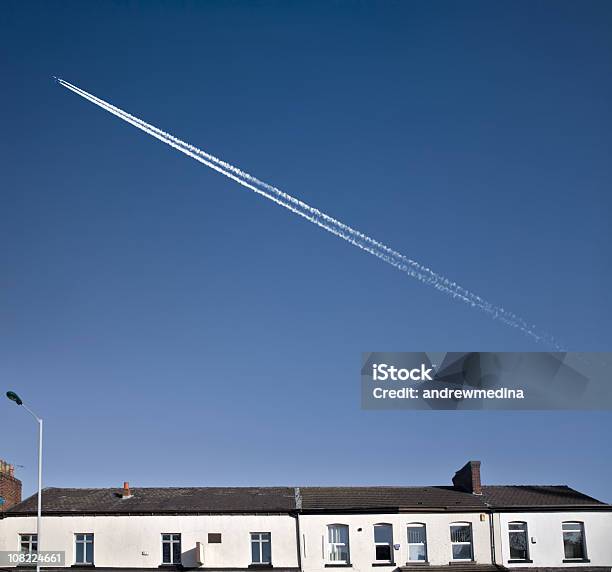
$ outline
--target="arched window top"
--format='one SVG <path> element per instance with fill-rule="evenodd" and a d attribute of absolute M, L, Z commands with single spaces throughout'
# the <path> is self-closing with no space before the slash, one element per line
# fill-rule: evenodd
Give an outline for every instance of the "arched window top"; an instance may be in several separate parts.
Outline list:
<path fill-rule="evenodd" d="M 382 543 L 392 545 L 393 541 L 393 528 L 391 524 L 387 523 L 379 523 L 374 525 L 374 533 L 375 543 Z"/>
<path fill-rule="evenodd" d="M 349 527 L 347 524 L 339 523 L 327 524 L 328 535 L 330 542 L 348 542 L 348 533 Z"/>
<path fill-rule="evenodd" d="M 425 523 L 417 522 L 411 522 L 406 524 L 409 527 L 422 527 L 426 526 Z"/>
<path fill-rule="evenodd" d="M 471 523 L 466 521 L 457 521 L 459 522 L 454 522 L 450 523 L 450 526 L 471 526 Z"/>

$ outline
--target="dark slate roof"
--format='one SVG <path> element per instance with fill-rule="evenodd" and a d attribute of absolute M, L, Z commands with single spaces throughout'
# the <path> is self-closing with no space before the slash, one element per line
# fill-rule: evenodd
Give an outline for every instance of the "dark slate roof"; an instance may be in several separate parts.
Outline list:
<path fill-rule="evenodd" d="M 483 486 L 483 497 L 492 507 L 499 507 L 566 506 L 607 505 L 593 498 L 564 485 L 552 485 L 546 486 L 528 485 L 516 486 Z"/>
<path fill-rule="evenodd" d="M 327 511 L 331 510 L 350 511 L 384 509 L 423 511 L 432 510 L 442 510 L 449 511 L 523 508 L 570 507 L 598 507 L 612 509 L 612 507 L 572 489 L 566 486 L 484 486 L 482 496 L 460 491 L 452 487 L 434 486 L 432 487 L 307 487 L 301 489 L 302 507 L 304 511 Z"/>
<path fill-rule="evenodd" d="M 307 487 L 301 489 L 302 505 L 303 510 L 356 510 L 385 508 L 390 509 L 410 508 L 423 510 L 430 509 L 482 509 L 486 508 L 482 497 L 459 491 L 451 487 L 434 486 L 430 487 L 383 487 Z"/>
<path fill-rule="evenodd" d="M 295 509 L 295 494 L 293 488 L 253 487 L 245 488 L 192 487 L 194 488 L 133 488 L 131 498 L 121 499 L 121 489 L 44 488 L 42 496 L 43 502 L 43 513 L 48 514 L 111 513 L 109 514 L 149 513 L 285 513 Z M 33 495 L 19 504 L 11 508 L 6 514 L 36 513 L 37 495 Z"/>
<path fill-rule="evenodd" d="M 600 502 L 566 486 L 484 486 L 482 496 L 466 493 L 449 486 L 409 487 L 370 486 L 366 487 L 301 487 L 296 501 L 296 489 L 287 487 L 254 487 L 132 488 L 132 498 L 121 499 L 121 489 L 47 488 L 43 490 L 43 514 L 147 514 L 180 513 L 287 513 L 297 510 L 306 512 L 413 511 L 483 511 L 489 509 L 518 509 L 577 508 L 612 510 L 612 506 Z M 34 495 L 5 512 L 5 516 L 36 513 L 37 497 Z"/>

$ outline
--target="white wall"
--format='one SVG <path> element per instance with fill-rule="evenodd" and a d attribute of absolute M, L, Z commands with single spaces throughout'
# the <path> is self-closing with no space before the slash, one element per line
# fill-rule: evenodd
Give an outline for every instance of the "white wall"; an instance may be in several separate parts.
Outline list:
<path fill-rule="evenodd" d="M 270 532 L 272 545 L 272 563 L 275 568 L 297 567 L 296 526 L 295 519 L 287 515 L 240 515 L 194 516 L 83 516 L 43 517 L 40 550 L 57 550 L 66 552 L 66 565 L 71 566 L 75 560 L 74 533 L 94 533 L 94 564 L 99 567 L 121 567 L 156 568 L 162 563 L 161 548 L 161 533 L 181 533 L 183 565 L 196 567 L 195 542 L 204 542 L 205 567 L 232 567 L 245 568 L 251 563 L 250 532 Z M 19 551 L 19 534 L 36 532 L 36 517 L 11 517 L 0 520 L 0 550 Z M 222 544 L 207 544 L 208 532 L 222 534 Z"/>
<path fill-rule="evenodd" d="M 272 541 L 272 562 L 275 568 L 293 568 L 298 566 L 295 519 L 287 515 L 220 515 L 216 516 L 196 516 L 44 517 L 41 550 L 65 550 L 68 567 L 74 563 L 74 533 L 94 533 L 94 563 L 99 567 L 157 568 L 161 563 L 161 534 L 173 532 L 182 534 L 183 564 L 195 567 L 195 542 L 203 542 L 205 551 L 204 567 L 245 568 L 251 563 L 250 546 L 250 532 L 270 532 Z M 433 565 L 444 565 L 451 562 L 450 523 L 462 521 L 472 523 L 475 560 L 479 563 L 491 563 L 489 520 L 487 513 L 481 521 L 481 513 L 414 513 L 416 514 L 300 515 L 300 540 L 303 552 L 302 567 L 307 572 L 330 572 L 324 567 L 327 556 L 327 525 L 336 523 L 349 525 L 351 562 L 354 570 L 384 572 L 387 568 L 374 567 L 374 523 L 388 523 L 393 525 L 394 541 L 401 546 L 394 554 L 395 565 L 402 566 L 407 562 L 406 524 L 413 522 L 424 523 L 427 528 L 428 560 Z M 494 516 L 497 562 L 508 566 L 563 567 L 576 565 L 562 562 L 564 555 L 561 528 L 562 521 L 584 521 L 587 555 L 591 562 L 585 566 L 612 566 L 612 512 L 528 512 L 498 514 Z M 537 542 L 529 545 L 532 564 L 509 564 L 508 523 L 512 521 L 525 521 L 528 525 L 528 536 Z M 37 523 L 35 517 L 11 517 L 0 520 L 0 550 L 18 551 L 19 547 L 19 533 L 33 533 Z M 222 544 L 207 544 L 208 532 L 222 534 Z"/>
<path fill-rule="evenodd" d="M 563 563 L 564 553 L 562 534 L 562 521 L 582 521 L 584 524 L 587 558 L 591 561 L 583 566 L 605 566 L 612 567 L 612 512 L 527 512 L 525 513 L 504 513 L 495 515 L 496 547 L 497 559 L 502 558 L 500 562 L 509 567 L 562 567 L 581 566 L 575 563 Z M 534 563 L 508 564 L 509 556 L 508 522 L 521 521 L 527 523 L 529 545 L 529 557 Z M 530 541 L 533 537 L 535 544 Z"/>
<path fill-rule="evenodd" d="M 302 544 L 302 567 L 307 572 L 330 571 L 324 567 L 327 562 L 327 524 L 344 524 L 349 526 L 350 558 L 353 570 L 374 570 L 382 572 L 387 568 L 371 567 L 375 560 L 374 537 L 374 524 L 383 523 L 393 524 L 393 541 L 401 546 L 393 552 L 396 566 L 404 566 L 408 560 L 407 541 L 407 524 L 416 522 L 426 524 L 428 560 L 431 565 L 446 565 L 452 560 L 450 534 L 450 524 L 454 522 L 468 522 L 472 523 L 474 556 L 475 561 L 479 563 L 491 563 L 489 518 L 487 514 L 482 522 L 480 518 L 481 513 L 443 513 L 418 514 L 330 515 L 300 515 L 300 540 Z"/>

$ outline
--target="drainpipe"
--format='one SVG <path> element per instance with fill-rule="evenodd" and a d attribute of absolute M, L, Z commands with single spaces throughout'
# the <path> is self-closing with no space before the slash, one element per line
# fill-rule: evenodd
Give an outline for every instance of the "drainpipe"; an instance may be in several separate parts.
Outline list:
<path fill-rule="evenodd" d="M 299 486 L 294 489 L 295 502 L 296 512 L 295 510 L 296 528 L 297 556 L 299 570 L 302 572 L 302 547 L 300 527 L 300 523 L 299 519 L 302 507 L 302 499 L 300 490 Z"/>
<path fill-rule="evenodd" d="M 493 511 L 489 511 L 489 524 L 490 534 L 491 556 L 492 565 L 497 566 L 496 559 L 495 535 L 494 532 Z"/>

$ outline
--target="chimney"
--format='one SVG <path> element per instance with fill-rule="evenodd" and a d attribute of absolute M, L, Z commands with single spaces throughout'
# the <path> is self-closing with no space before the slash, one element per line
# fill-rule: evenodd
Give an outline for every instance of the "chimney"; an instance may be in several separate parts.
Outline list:
<path fill-rule="evenodd" d="M 5 511 L 17 504 L 21 502 L 22 488 L 22 482 L 14 476 L 14 466 L 0 459 L 0 513 Z"/>
<path fill-rule="evenodd" d="M 482 494 L 480 471 L 481 463 L 480 461 L 468 461 L 463 467 L 456 472 L 452 480 L 454 487 L 459 490 L 478 495 Z"/>
<path fill-rule="evenodd" d="M 124 482 L 123 487 L 123 489 L 121 495 L 122 499 L 126 499 L 131 497 L 132 496 L 130 491 L 129 482 Z"/>

